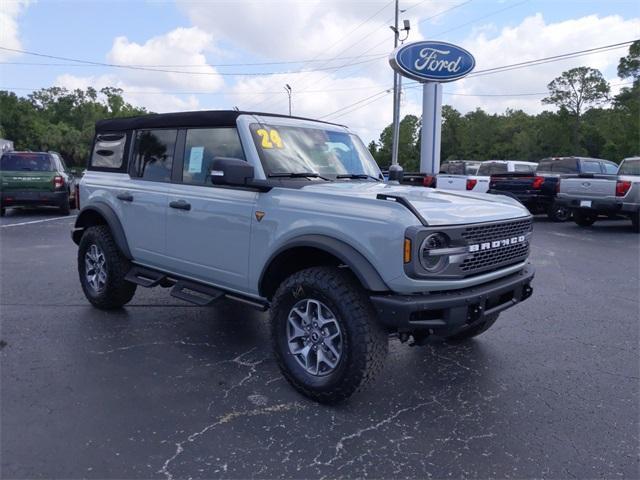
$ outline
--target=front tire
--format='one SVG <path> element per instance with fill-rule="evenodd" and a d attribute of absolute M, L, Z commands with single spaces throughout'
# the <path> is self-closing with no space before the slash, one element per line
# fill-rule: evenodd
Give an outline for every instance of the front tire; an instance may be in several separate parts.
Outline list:
<path fill-rule="evenodd" d="M 349 271 L 332 267 L 313 267 L 293 274 L 282 283 L 274 296 L 271 309 L 271 338 L 277 362 L 284 376 L 294 388 L 307 397 L 322 403 L 335 403 L 346 399 L 369 384 L 382 369 L 388 346 L 388 333 L 378 324 L 375 312 L 363 289 Z"/>
<path fill-rule="evenodd" d="M 593 225 L 597 218 L 595 214 L 591 213 L 583 212 L 579 211 L 575 211 L 573 215 L 573 219 L 576 224 L 582 227 L 587 227 Z"/>
<path fill-rule="evenodd" d="M 87 228 L 81 239 L 78 252 L 78 271 L 81 285 L 86 297 L 94 307 L 104 310 L 108 310 L 120 308 L 131 300 L 135 293 L 137 285 L 125 280 L 125 276 L 131 267 L 130 263 L 119 250 L 108 227 L 104 225 Z"/>
<path fill-rule="evenodd" d="M 547 215 L 549 219 L 555 222 L 564 222 L 568 221 L 571 217 L 571 211 L 565 207 L 559 205 L 554 202 L 549 208 Z"/>

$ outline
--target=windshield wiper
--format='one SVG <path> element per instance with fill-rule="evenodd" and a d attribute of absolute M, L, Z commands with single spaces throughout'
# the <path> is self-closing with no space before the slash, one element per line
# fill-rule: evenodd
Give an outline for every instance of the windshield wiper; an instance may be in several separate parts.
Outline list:
<path fill-rule="evenodd" d="M 337 179 L 347 179 L 345 178 L 354 179 L 372 179 L 376 181 L 380 181 L 380 179 L 376 177 L 366 174 L 341 174 L 336 176 Z"/>
<path fill-rule="evenodd" d="M 286 173 L 275 173 L 267 175 L 270 178 L 319 178 L 330 182 L 330 179 L 322 176 L 315 172 L 288 172 Z"/>

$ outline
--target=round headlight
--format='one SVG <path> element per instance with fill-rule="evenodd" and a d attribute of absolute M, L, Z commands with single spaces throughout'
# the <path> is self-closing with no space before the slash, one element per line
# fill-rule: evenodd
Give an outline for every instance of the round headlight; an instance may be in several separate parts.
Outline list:
<path fill-rule="evenodd" d="M 448 255 L 435 255 L 431 254 L 432 250 L 447 248 L 449 244 L 448 237 L 441 233 L 430 233 L 423 241 L 420 247 L 419 258 L 422 266 L 428 273 L 434 273 L 443 269 L 448 263 Z"/>

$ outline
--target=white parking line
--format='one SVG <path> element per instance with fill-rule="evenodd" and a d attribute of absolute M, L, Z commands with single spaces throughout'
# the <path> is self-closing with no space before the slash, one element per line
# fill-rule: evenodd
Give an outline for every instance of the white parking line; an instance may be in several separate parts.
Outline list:
<path fill-rule="evenodd" d="M 0 225 L 0 228 L 5 228 L 19 226 L 34 224 L 46 222 L 63 219 L 67 219 L 69 220 L 73 219 L 77 216 L 76 215 L 72 216 L 69 216 L 57 217 L 45 219 L 30 221 L 10 224 L 2 225 Z"/>

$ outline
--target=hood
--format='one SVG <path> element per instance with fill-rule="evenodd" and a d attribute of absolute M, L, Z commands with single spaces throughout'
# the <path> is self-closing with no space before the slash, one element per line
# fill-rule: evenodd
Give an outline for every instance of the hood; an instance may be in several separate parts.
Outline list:
<path fill-rule="evenodd" d="M 488 222 L 516 218 L 530 215 L 529 211 L 515 199 L 500 195 L 442 190 L 423 187 L 417 187 L 379 183 L 350 181 L 346 182 L 318 183 L 303 187 L 303 190 L 330 195 L 337 195 L 369 199 L 381 202 L 385 200 L 376 200 L 377 194 L 396 195 L 405 197 L 430 225 L 435 225 L 439 226 Z"/>

